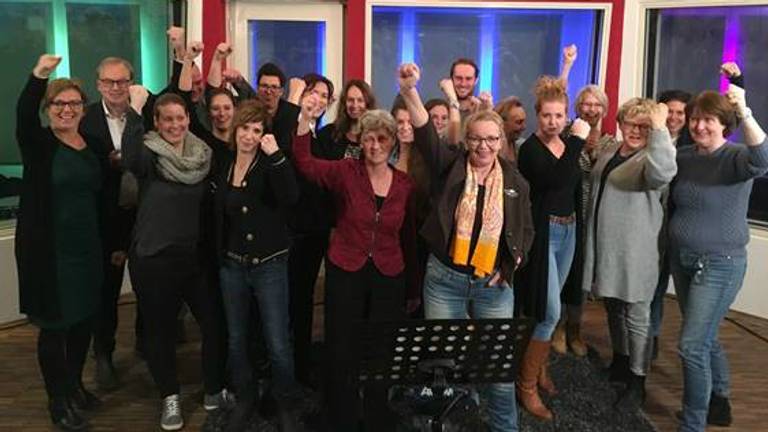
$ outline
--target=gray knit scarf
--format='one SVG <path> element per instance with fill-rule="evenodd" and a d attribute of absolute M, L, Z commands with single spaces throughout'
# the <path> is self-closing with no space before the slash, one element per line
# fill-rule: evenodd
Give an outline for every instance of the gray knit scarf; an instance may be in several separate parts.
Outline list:
<path fill-rule="evenodd" d="M 190 185 L 199 183 L 205 178 L 209 171 L 211 163 L 212 152 L 208 145 L 188 131 L 184 141 L 181 155 L 176 151 L 173 146 L 165 140 L 155 131 L 151 131 L 144 136 L 144 145 L 157 155 L 156 167 L 161 176 L 166 180 Z"/>

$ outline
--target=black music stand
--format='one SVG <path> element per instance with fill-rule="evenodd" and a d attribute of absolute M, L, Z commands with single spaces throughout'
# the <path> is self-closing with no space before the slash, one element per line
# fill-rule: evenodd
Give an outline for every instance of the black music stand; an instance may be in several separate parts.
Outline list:
<path fill-rule="evenodd" d="M 534 323 L 532 319 L 510 319 L 450 320 L 412 320 L 363 323 L 359 330 L 359 383 L 363 385 L 375 383 L 390 384 L 389 398 L 392 409 L 410 416 L 429 417 L 427 430 L 433 432 L 442 431 L 446 418 L 456 409 L 464 410 L 464 417 L 477 407 L 477 396 L 471 384 L 513 382 L 518 374 L 522 356 L 530 338 Z M 398 405 L 393 400 L 398 397 L 402 400 L 408 400 L 411 406 Z"/>

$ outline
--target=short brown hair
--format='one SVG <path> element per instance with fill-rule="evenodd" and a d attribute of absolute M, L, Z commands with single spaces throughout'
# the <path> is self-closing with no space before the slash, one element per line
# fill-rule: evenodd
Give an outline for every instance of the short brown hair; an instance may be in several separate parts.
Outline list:
<path fill-rule="evenodd" d="M 519 107 L 524 109 L 523 105 L 519 98 L 515 96 L 511 96 L 506 98 L 500 102 L 494 107 L 494 111 L 504 120 L 508 120 L 507 119 L 509 115 L 509 111 L 513 108 Z"/>
<path fill-rule="evenodd" d="M 63 78 L 51 80 L 49 83 L 46 90 L 43 102 L 43 108 L 47 109 L 56 96 L 65 91 L 70 90 L 75 90 L 80 94 L 84 107 L 87 102 L 87 96 L 82 87 L 81 81 L 77 79 Z"/>
<path fill-rule="evenodd" d="M 232 124 L 230 130 L 230 137 L 228 142 L 229 146 L 233 150 L 237 148 L 236 135 L 237 129 L 249 123 L 262 123 L 262 128 L 266 128 L 269 117 L 268 109 L 261 102 L 255 99 L 250 99 L 240 103 L 237 108 L 233 117 Z"/>
<path fill-rule="evenodd" d="M 180 105 L 184 110 L 186 114 L 190 114 L 185 100 L 177 94 L 173 93 L 165 93 L 157 99 L 154 105 L 153 110 L 154 119 L 158 119 L 160 114 L 160 108 L 170 105 Z"/>
<path fill-rule="evenodd" d="M 452 64 L 450 70 L 450 77 L 452 78 L 454 74 L 455 67 L 459 65 L 468 65 L 474 68 L 474 74 L 475 78 L 479 78 L 479 69 L 476 63 L 472 60 L 468 58 L 457 58 Z"/>
<path fill-rule="evenodd" d="M 542 75 L 537 80 L 533 92 L 536 98 L 535 107 L 536 112 L 539 113 L 543 103 L 548 102 L 556 101 L 564 103 L 567 112 L 569 100 L 568 98 L 566 82 L 562 79 L 547 75 Z"/>
<path fill-rule="evenodd" d="M 708 90 L 702 92 L 697 96 L 693 100 L 690 104 L 690 118 L 702 115 L 710 115 L 716 117 L 725 128 L 723 132 L 724 137 L 728 136 L 738 127 L 739 122 L 734 109 L 725 96 L 715 91 Z"/>

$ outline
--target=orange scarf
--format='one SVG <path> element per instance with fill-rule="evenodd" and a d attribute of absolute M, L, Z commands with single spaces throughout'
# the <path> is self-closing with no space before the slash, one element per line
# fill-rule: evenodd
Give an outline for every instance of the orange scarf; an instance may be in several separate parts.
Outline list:
<path fill-rule="evenodd" d="M 475 174 L 468 161 L 466 167 L 466 179 L 463 192 L 455 212 L 455 232 L 450 251 L 453 262 L 458 265 L 473 265 L 475 276 L 486 277 L 493 273 L 498 251 L 498 246 L 504 220 L 503 191 L 503 174 L 500 164 L 497 159 L 485 180 L 485 193 L 481 227 L 477 244 L 469 262 L 469 252 L 476 211 L 476 206 L 479 187 Z"/>

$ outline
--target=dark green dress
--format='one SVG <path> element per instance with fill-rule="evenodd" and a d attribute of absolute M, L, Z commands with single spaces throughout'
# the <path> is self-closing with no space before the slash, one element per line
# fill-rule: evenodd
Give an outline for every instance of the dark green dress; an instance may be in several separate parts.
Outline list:
<path fill-rule="evenodd" d="M 99 228 L 99 196 L 101 185 L 100 161 L 89 147 L 77 150 L 62 144 L 56 151 L 52 166 L 53 228 L 54 235 L 57 290 L 60 303 L 61 318 L 53 321 L 35 319 L 35 324 L 45 328 L 64 328 L 93 316 L 97 311 L 100 300 L 100 288 L 102 281 L 102 261 Z"/>

